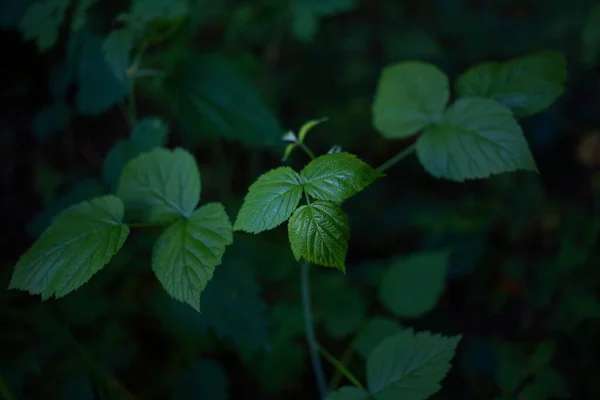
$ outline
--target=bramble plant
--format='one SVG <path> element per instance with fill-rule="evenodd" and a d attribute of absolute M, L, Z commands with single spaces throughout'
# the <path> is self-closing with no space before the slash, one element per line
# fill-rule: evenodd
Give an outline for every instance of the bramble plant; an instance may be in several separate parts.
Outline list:
<path fill-rule="evenodd" d="M 557 52 L 542 52 L 500 63 L 484 63 L 470 68 L 455 81 L 453 94 L 448 76 L 435 65 L 419 61 L 404 61 L 386 67 L 381 74 L 372 107 L 374 128 L 387 140 L 414 138 L 414 143 L 376 168 L 351 153 L 334 146 L 328 154 L 316 155 L 306 142 L 312 129 L 326 120 L 312 120 L 301 127 L 297 135 L 290 131 L 282 137 L 288 143 L 283 156 L 284 163 L 295 151 L 303 150 L 310 160 L 300 171 L 283 165 L 262 174 L 250 187 L 233 225 L 222 203 L 201 203 L 201 175 L 194 156 L 184 148 L 166 149 L 167 127 L 161 118 L 137 118 L 134 88 L 138 79 L 152 79 L 159 85 L 170 80 L 170 71 L 145 68 L 142 62 L 148 46 L 174 36 L 188 12 L 184 2 L 153 8 L 138 0 L 129 12 L 118 17 L 123 26 L 111 32 L 102 44 L 104 59 L 116 81 L 128 89 L 123 94 L 91 104 L 85 86 L 78 97 L 79 111 L 100 112 L 127 96 L 127 117 L 132 125 L 130 137 L 116 143 L 107 156 L 101 174 L 114 193 L 95 197 L 71 206 L 56 215 L 49 226 L 17 263 L 9 287 L 41 295 L 42 300 L 64 297 L 89 281 L 125 245 L 131 229 L 156 228 L 163 229 L 152 248 L 152 269 L 167 294 L 201 312 L 200 298 L 238 230 L 255 235 L 286 223 L 291 252 L 302 265 L 303 306 L 307 339 L 321 397 L 329 400 L 388 399 L 422 400 L 439 391 L 461 337 L 414 331 L 384 318 L 371 320 L 370 333 L 356 340 L 366 362 L 366 385 L 361 384 L 347 368 L 318 344 L 313 330 L 308 273 L 310 264 L 334 268 L 344 274 L 351 237 L 349 216 L 343 209 L 344 202 L 382 179 L 394 179 L 384 173 L 414 152 L 426 172 L 436 178 L 459 182 L 520 170 L 538 172 L 537 167 L 517 118 L 533 115 L 549 107 L 562 94 L 567 75 L 564 57 Z M 442 290 L 449 252 L 434 251 L 415 254 L 393 264 L 379 287 L 380 301 L 390 312 L 401 318 L 419 317 L 434 308 Z M 181 101 L 196 105 L 210 123 L 222 126 L 222 135 L 235 138 L 235 130 L 247 122 L 250 128 L 259 132 L 265 124 L 276 131 L 277 121 L 260 120 L 261 110 L 236 113 L 239 120 L 228 122 L 222 119 L 222 97 L 212 89 L 201 94 L 214 98 L 203 103 L 186 96 Z M 53 14 L 56 27 L 60 25 L 69 1 L 33 3 L 22 22 L 24 37 L 36 40 L 41 51 L 50 48 L 56 40 L 57 29 L 44 30 L 35 27 L 36 15 Z M 319 353 L 355 386 L 331 391 L 326 388 Z M 227 71 L 227 62 L 209 55 L 190 59 L 186 71 L 197 72 L 192 66 L 202 65 L 207 75 Z M 420 298 L 407 297 L 404 285 L 426 268 L 428 273 Z M 298 37 L 308 39 L 315 33 L 293 26 Z M 329 15 L 329 11 L 310 13 L 310 18 Z M 295 13 L 302 16 L 308 12 L 297 6 Z"/>

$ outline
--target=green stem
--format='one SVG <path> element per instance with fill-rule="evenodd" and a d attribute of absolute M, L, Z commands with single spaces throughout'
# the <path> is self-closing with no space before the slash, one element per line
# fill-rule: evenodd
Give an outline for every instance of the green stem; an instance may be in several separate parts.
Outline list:
<path fill-rule="evenodd" d="M 141 60 L 147 46 L 146 42 L 141 44 L 130 69 L 131 73 L 127 74 L 128 92 L 128 114 L 130 123 L 132 127 L 136 124 L 137 120 L 137 113 L 135 93 L 135 81 L 137 76 L 138 68 L 141 63 Z"/>
<path fill-rule="evenodd" d="M 300 146 L 303 150 L 311 159 L 312 160 L 313 160 L 317 157 L 315 155 L 310 148 L 303 143 L 299 143 Z"/>
<path fill-rule="evenodd" d="M 319 345 L 319 350 L 325 359 L 326 359 L 341 373 L 356 387 L 361 389 L 366 390 L 360 382 L 345 366 L 345 365 L 340 362 L 325 349 Z"/>
<path fill-rule="evenodd" d="M 135 77 L 131 76 L 133 77 L 128 77 L 128 113 L 129 121 L 132 127 L 135 126 L 137 119 L 136 101 L 135 96 Z"/>
<path fill-rule="evenodd" d="M 0 375 L 0 398 L 4 400 L 15 400 L 15 398 L 11 393 L 9 389 L 8 385 L 1 374 Z"/>
<path fill-rule="evenodd" d="M 301 286 L 305 326 L 305 330 L 306 338 L 309 349 L 309 353 L 313 370 L 315 375 L 321 400 L 325 398 L 327 391 L 325 376 L 318 352 L 320 347 L 316 341 L 313 323 L 310 296 L 309 274 L 310 264 L 309 262 L 304 262 L 302 266 L 301 279 Z"/>
<path fill-rule="evenodd" d="M 416 146 L 416 144 L 412 144 L 405 149 L 394 156 L 385 162 L 380 166 L 377 169 L 378 171 L 383 172 L 402 160 L 409 155 L 415 150 Z"/>
<path fill-rule="evenodd" d="M 336 371 L 330 382 L 328 387 L 329 391 L 335 390 L 338 386 L 343 375 L 341 371 L 336 368 Z M 343 366 L 348 365 L 354 353 L 354 348 L 351 344 L 343 354 L 340 360 L 340 362 Z"/>

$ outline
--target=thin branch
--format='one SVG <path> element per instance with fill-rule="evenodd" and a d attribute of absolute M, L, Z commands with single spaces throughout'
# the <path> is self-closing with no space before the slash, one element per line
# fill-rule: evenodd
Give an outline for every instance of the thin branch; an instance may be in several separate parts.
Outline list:
<path fill-rule="evenodd" d="M 306 340 L 309 348 L 309 353 L 321 400 L 325 398 L 327 394 L 327 389 L 325 376 L 318 352 L 319 352 L 319 346 L 316 341 L 311 308 L 309 276 L 310 262 L 304 262 L 302 266 L 301 279 L 302 302 L 304 312 Z"/>

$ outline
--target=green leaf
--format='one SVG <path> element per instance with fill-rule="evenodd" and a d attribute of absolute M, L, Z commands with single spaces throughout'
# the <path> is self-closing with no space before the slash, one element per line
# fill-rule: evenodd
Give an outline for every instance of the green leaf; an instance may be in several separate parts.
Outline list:
<path fill-rule="evenodd" d="M 69 0 L 41 0 L 35 2 L 28 7 L 19 25 L 25 39 L 28 40 L 35 40 L 40 51 L 44 51 L 53 47 L 57 40 L 60 27 L 64 19 L 66 10 L 69 4 Z"/>
<path fill-rule="evenodd" d="M 416 61 L 410 61 L 395 64 L 384 69 L 379 82 L 373 106 L 374 127 L 387 139 L 406 138 L 412 136 L 428 126 L 438 121 L 447 104 L 449 97 L 449 82 L 447 77 L 443 72 L 433 65 Z"/>
<path fill-rule="evenodd" d="M 187 399 L 198 399 L 227 400 L 230 398 L 229 393 L 229 383 L 228 378 L 222 366 L 215 361 L 208 359 L 200 359 L 191 368 L 186 371 L 177 379 L 171 392 L 169 398 L 174 400 Z"/>
<path fill-rule="evenodd" d="M 307 135 L 313 128 L 322 123 L 327 121 L 329 119 L 327 118 L 320 118 L 322 119 L 313 120 L 309 121 L 302 125 L 302 126 L 299 131 L 298 138 L 298 139 L 300 143 L 304 143 L 305 140 Z"/>
<path fill-rule="evenodd" d="M 461 182 L 468 179 L 486 178 L 492 175 L 519 170 L 537 171 L 536 165 L 520 127 L 509 109 L 493 100 L 481 98 L 464 98 L 456 101 L 447 111 L 438 125 L 428 128 L 417 141 L 416 150 L 418 158 L 428 173 L 435 177 Z"/>
<path fill-rule="evenodd" d="M 115 76 L 120 82 L 125 83 L 127 78 L 127 70 L 131 64 L 131 52 L 133 48 L 134 40 L 134 34 L 130 29 L 123 28 L 112 31 L 104 41 L 102 48 L 106 61 L 111 70 Z"/>
<path fill-rule="evenodd" d="M 134 128 L 129 138 L 120 140 L 111 148 L 105 158 L 102 171 L 103 179 L 116 191 L 120 176 L 127 163 L 143 153 L 151 150 L 157 147 L 163 147 L 166 143 L 168 132 L 168 128 L 162 119 L 152 117 L 148 117 L 139 121 Z"/>
<path fill-rule="evenodd" d="M 323 155 L 310 162 L 300 173 L 304 179 L 304 189 L 307 194 L 319 200 L 326 200 L 336 202 L 341 202 L 363 190 L 378 178 L 384 175 L 374 169 L 369 165 L 362 161 L 352 154 L 342 152 L 338 153 Z"/>
<path fill-rule="evenodd" d="M 449 251 L 435 251 L 416 254 L 395 261 L 382 277 L 379 289 L 379 295 L 382 302 L 391 312 L 400 317 L 413 318 L 422 316 L 435 308 L 438 299 L 445 287 L 446 270 L 448 265 Z"/>
<path fill-rule="evenodd" d="M 214 132 L 223 137 L 241 142 L 254 148 L 274 147 L 281 146 L 282 131 L 277 120 L 262 100 L 260 94 L 252 82 L 242 75 L 231 61 L 218 55 L 200 55 L 186 60 L 164 83 L 168 105 L 174 108 L 184 122 L 199 134 L 206 135 L 206 132 Z"/>
<path fill-rule="evenodd" d="M 376 316 L 369 320 L 360 330 L 354 341 L 354 347 L 359 354 L 366 359 L 373 349 L 386 338 L 398 333 L 402 330 L 402 326 L 395 320 L 383 317 Z"/>
<path fill-rule="evenodd" d="M 563 92 L 567 74 L 566 62 L 564 57 L 561 53 L 546 51 L 518 58 L 502 63 L 486 63 L 475 66 L 464 73 L 457 81 L 457 91 L 461 97 L 486 97 L 496 100 L 512 110 L 518 116 L 526 116 L 538 113 L 551 105 Z"/>
<path fill-rule="evenodd" d="M 194 157 L 186 150 L 179 148 L 172 150 L 157 148 L 150 152 L 144 153 L 127 164 L 121 176 L 117 193 L 124 201 L 127 207 L 143 213 L 146 221 L 161 223 L 171 222 L 182 216 L 189 218 L 200 200 L 201 183 L 200 174 Z"/>
<path fill-rule="evenodd" d="M 292 251 L 296 260 L 303 258 L 309 262 L 324 266 L 337 268 L 345 272 L 345 260 L 348 247 L 349 233 L 349 222 L 347 214 L 335 203 L 324 201 L 316 201 L 310 204 L 302 206 L 295 211 L 288 223 L 288 233 Z"/>
<path fill-rule="evenodd" d="M 110 260 L 123 244 L 129 233 L 129 228 L 122 223 L 124 208 L 122 201 L 113 195 L 95 198 L 70 207 L 55 217 L 51 225 L 33 245 L 30 249 L 21 256 L 15 268 L 9 288 L 24 290 L 34 294 L 41 294 L 44 300 L 54 295 L 58 298 L 64 296 L 83 285 Z"/>
<path fill-rule="evenodd" d="M 218 203 L 210 203 L 196 210 L 190 217 L 176 221 L 163 232 L 154 245 L 152 264 L 155 274 L 167 292 L 175 299 L 188 304 L 200 312 L 200 294 L 212 277 L 216 266 L 220 264 L 226 247 L 233 242 L 231 224 L 223 206 Z"/>
<path fill-rule="evenodd" d="M 341 388 L 336 391 L 329 394 L 326 398 L 326 400 L 364 400 L 368 399 L 368 394 L 363 390 L 359 388 L 347 386 Z"/>
<path fill-rule="evenodd" d="M 79 88 L 76 94 L 76 102 L 77 108 L 81 114 L 86 115 L 95 116 L 99 115 L 125 98 L 127 91 L 124 85 L 116 77 L 107 63 L 102 47 L 103 45 L 103 39 L 95 36 L 90 36 L 84 40 L 79 57 L 77 69 L 77 75 Z"/>
<path fill-rule="evenodd" d="M 236 231 L 242 230 L 251 233 L 257 233 L 275 228 L 287 220 L 297 207 L 302 196 L 302 177 L 289 167 L 279 167 L 260 176 L 251 186 L 237 217 L 234 227 Z"/>
<path fill-rule="evenodd" d="M 312 40 L 318 29 L 321 17 L 332 16 L 342 12 L 349 11 L 355 8 L 357 4 L 355 0 L 293 0 L 291 4 L 291 9 L 292 23 L 291 27 L 292 33 L 297 39 L 304 42 L 308 42 Z"/>
<path fill-rule="evenodd" d="M 423 400 L 428 398 L 440 389 L 440 383 L 450 369 L 450 363 L 461 336 L 446 337 L 436 334 L 425 332 L 414 333 L 412 329 L 407 329 L 396 335 L 385 339 L 370 355 L 367 361 L 367 381 L 369 390 L 377 400 L 393 400 L 400 399 Z"/>

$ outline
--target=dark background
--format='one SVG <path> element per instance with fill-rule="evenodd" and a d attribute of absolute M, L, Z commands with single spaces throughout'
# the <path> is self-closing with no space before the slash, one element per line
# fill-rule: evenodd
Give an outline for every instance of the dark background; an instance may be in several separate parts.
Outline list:
<path fill-rule="evenodd" d="M 249 186 L 260 174 L 280 164 L 283 146 L 277 139 L 288 129 L 296 131 L 305 121 L 327 116 L 330 120 L 314 129 L 307 141 L 317 154 L 337 145 L 376 166 L 407 146 L 405 141 L 386 142 L 371 125 L 371 104 L 381 69 L 392 62 L 415 59 L 432 62 L 454 79 L 468 67 L 483 61 L 501 61 L 543 50 L 557 50 L 566 56 L 569 72 L 566 91 L 550 109 L 520 121 L 541 174 L 518 172 L 460 184 L 433 179 L 426 174 L 413 155 L 388 171 L 388 175 L 345 204 L 352 225 L 346 277 L 334 270 L 315 268 L 311 272 L 318 340 L 339 359 L 345 353 L 358 326 L 376 315 L 394 319 L 378 301 L 376 282 L 387 261 L 416 251 L 453 246 L 446 287 L 436 309 L 422 318 L 398 321 L 404 325 L 445 334 L 464 334 L 451 371 L 436 399 L 468 399 L 519 398 L 533 377 L 506 393 L 502 377 L 523 367 L 515 353 L 531 354 L 538 344 L 552 342 L 556 352 L 541 364 L 560 376 L 573 399 L 597 399 L 600 369 L 597 362 L 600 304 L 598 299 L 599 255 L 597 250 L 600 141 L 600 19 L 590 21 L 595 0 L 487 0 L 359 1 L 347 11 L 320 18 L 313 38 L 307 40 L 294 25 L 293 1 L 194 1 L 181 30 L 149 47 L 148 65 L 175 69 L 182 57 L 212 53 L 224 54 L 256 88 L 281 129 L 272 134 L 259 128 L 260 138 L 243 123 L 224 137 L 192 110 L 172 110 L 167 91 L 148 80 L 138 84 L 137 116 L 163 116 L 170 126 L 169 146 L 183 146 L 195 155 L 202 172 L 202 202 L 223 201 L 232 221 Z M 224 386 L 232 399 L 316 399 L 316 390 L 303 335 L 299 285 L 300 268 L 292 256 L 282 227 L 256 236 L 238 233 L 202 298 L 202 315 L 169 299 L 151 272 L 151 245 L 160 231 L 135 229 L 124 250 L 88 284 L 62 299 L 45 301 L 23 292 L 0 290 L 0 399 L 197 398 L 219 399 Z M 33 41 L 25 41 L 17 25 L 27 1 L 1 1 L 0 62 L 0 169 L 2 226 L 0 283 L 6 288 L 16 261 L 56 214 L 67 206 L 110 190 L 102 180 L 103 159 L 111 147 L 131 131 L 119 105 L 110 105 L 94 115 L 81 111 L 77 98 L 83 78 L 79 76 L 63 90 L 64 109 L 45 110 L 55 103 L 61 68 L 77 62 L 70 54 L 69 11 L 55 46 L 41 53 Z M 117 26 L 113 17 L 129 8 L 127 2 L 101 1 L 89 8 L 85 32 L 102 37 Z M 232 119 L 257 106 L 231 98 Z M 364 381 L 364 360 L 355 355 L 347 360 L 349 368 Z M 106 87 L 100 72 L 88 76 L 92 93 Z M 236 83 L 217 76 L 210 84 L 227 92 Z M 331 334 L 330 324 L 355 324 L 348 334 Z M 298 151 L 289 163 L 300 169 L 308 160 Z M 335 380 L 335 370 L 325 362 L 327 376 Z"/>

